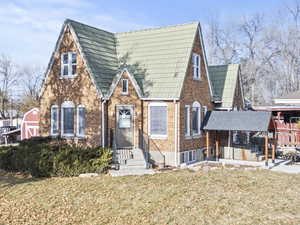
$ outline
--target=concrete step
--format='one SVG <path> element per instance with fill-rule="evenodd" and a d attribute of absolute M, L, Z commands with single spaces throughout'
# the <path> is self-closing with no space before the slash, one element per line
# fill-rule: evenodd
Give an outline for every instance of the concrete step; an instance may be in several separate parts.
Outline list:
<path fill-rule="evenodd" d="M 119 170 L 130 170 L 143 169 L 147 169 L 147 164 L 143 164 L 145 165 L 121 165 L 119 166 Z"/>
<path fill-rule="evenodd" d="M 134 160 L 128 160 L 126 161 L 126 165 L 142 165 L 140 166 L 146 165 L 146 161 L 144 160 L 138 160 L 132 159 Z"/>

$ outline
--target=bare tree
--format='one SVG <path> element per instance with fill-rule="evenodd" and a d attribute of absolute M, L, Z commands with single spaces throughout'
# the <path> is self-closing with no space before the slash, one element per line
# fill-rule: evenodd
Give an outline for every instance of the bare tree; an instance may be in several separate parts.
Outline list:
<path fill-rule="evenodd" d="M 19 73 L 21 78 L 19 79 L 22 81 L 22 85 L 23 95 L 21 99 L 20 105 L 20 109 L 23 113 L 29 110 L 34 107 L 38 107 L 39 103 L 39 94 L 41 86 L 43 79 L 43 74 L 44 70 L 42 67 L 38 66 L 24 66 L 20 68 Z"/>
<path fill-rule="evenodd" d="M 16 66 L 9 57 L 5 55 L 1 55 L 0 58 L 0 93 L 1 97 L 0 116 L 5 119 L 8 115 L 10 97 L 13 91 L 13 86 L 14 88 L 17 84 L 17 79 L 18 75 L 17 73 Z"/>

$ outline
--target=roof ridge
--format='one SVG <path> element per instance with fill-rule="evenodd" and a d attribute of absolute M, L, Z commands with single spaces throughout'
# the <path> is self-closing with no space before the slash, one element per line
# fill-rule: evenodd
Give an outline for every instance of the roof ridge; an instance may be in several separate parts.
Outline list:
<path fill-rule="evenodd" d="M 115 33 L 102 29 L 89 25 L 84 23 L 80 22 L 67 18 L 65 21 L 65 24 L 70 23 L 68 22 L 75 23 L 89 27 L 97 30 L 112 34 L 113 36 Z"/>
<path fill-rule="evenodd" d="M 136 30 L 127 31 L 123 32 L 117 32 L 113 34 L 124 34 L 128 33 L 143 32 L 152 30 L 156 30 L 175 27 L 182 26 L 184 26 L 194 24 L 198 24 L 201 22 L 194 21 L 192 22 L 191 22 L 180 24 L 171 25 L 163 26 L 154 27 L 142 29 Z"/>

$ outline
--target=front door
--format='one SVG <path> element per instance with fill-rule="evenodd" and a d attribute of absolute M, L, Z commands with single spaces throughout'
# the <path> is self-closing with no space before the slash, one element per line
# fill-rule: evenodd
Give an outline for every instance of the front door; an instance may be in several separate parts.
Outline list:
<path fill-rule="evenodd" d="M 118 105 L 120 106 L 116 106 L 116 144 L 117 148 L 129 148 L 133 146 L 133 106 L 131 105 Z"/>

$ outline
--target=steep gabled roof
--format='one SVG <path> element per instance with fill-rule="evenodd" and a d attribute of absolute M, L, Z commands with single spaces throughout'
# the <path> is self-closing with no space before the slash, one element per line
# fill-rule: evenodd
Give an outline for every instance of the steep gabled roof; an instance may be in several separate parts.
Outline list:
<path fill-rule="evenodd" d="M 127 69 L 139 86 L 140 91 L 144 98 L 162 98 L 166 99 L 179 98 L 181 90 L 184 80 L 196 35 L 200 35 L 198 28 L 200 27 L 198 22 L 179 25 L 148 29 L 136 31 L 119 33 L 115 34 L 74 21 L 67 19 L 64 24 L 61 34 L 56 46 L 55 51 L 57 50 L 65 28 L 69 26 L 72 33 L 77 43 L 92 79 L 96 86 L 98 91 L 103 97 L 107 96 L 116 77 L 123 69 Z M 53 63 L 54 53 L 48 67 L 48 73 Z"/>
<path fill-rule="evenodd" d="M 227 65 L 220 65 L 208 66 L 209 74 L 211 81 L 213 89 L 214 95 L 214 100 L 217 101 L 221 101 L 221 107 L 226 107 L 230 108 L 233 106 L 235 90 L 239 81 L 238 79 L 239 71 L 239 64 L 229 64 Z"/>
<path fill-rule="evenodd" d="M 116 34 L 117 44 L 117 50 L 118 58 L 127 58 L 123 61 L 132 66 L 129 70 L 135 77 L 144 93 L 145 97 L 158 98 L 178 98 L 180 95 L 181 87 L 183 83 L 195 37 L 199 23 L 194 22 L 194 23 L 150 29 Z"/>
<path fill-rule="evenodd" d="M 97 87 L 103 95 L 107 94 L 111 84 L 118 71 L 118 62 L 116 52 L 116 40 L 114 34 L 103 30 L 99 29 L 68 19 L 65 24 L 69 24 L 75 33 L 84 57 L 91 71 L 91 74 L 93 77 Z"/>

